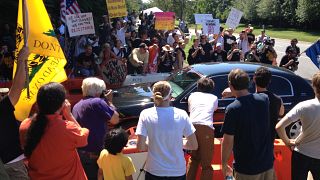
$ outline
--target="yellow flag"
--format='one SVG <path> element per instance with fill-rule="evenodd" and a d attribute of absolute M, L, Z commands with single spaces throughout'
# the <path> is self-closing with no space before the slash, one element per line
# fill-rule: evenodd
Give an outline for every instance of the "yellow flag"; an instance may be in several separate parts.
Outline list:
<path fill-rule="evenodd" d="M 50 82 L 61 82 L 67 79 L 64 69 L 66 62 L 64 54 L 56 37 L 50 20 L 42 0 L 19 0 L 18 18 L 16 36 L 16 44 L 15 63 L 17 59 L 17 55 L 23 46 L 24 35 L 23 31 L 26 30 L 27 44 L 31 53 L 28 59 L 29 80 L 30 98 L 27 97 L 27 88 L 23 89 L 19 100 L 15 107 L 15 118 L 21 121 L 28 117 L 31 109 L 36 100 L 36 96 L 39 89 L 43 84 Z M 23 24 L 23 16 L 25 14 L 26 15 L 24 19 L 27 20 Z M 25 7 L 22 6 L 22 1 L 25 1 Z M 13 74 L 15 74 L 16 66 L 16 62 L 15 65 Z M 22 9 L 25 8 L 23 14 Z"/>

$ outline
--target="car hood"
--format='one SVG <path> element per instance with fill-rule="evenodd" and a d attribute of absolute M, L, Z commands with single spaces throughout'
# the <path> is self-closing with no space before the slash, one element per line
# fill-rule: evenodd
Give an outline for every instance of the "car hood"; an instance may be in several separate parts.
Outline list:
<path fill-rule="evenodd" d="M 134 106 L 143 106 L 147 104 L 153 104 L 152 96 L 153 94 L 151 88 L 151 83 L 141 83 L 143 84 L 138 84 L 127 86 L 122 87 L 114 90 L 113 95 L 113 102 L 115 106 L 119 109 Z"/>

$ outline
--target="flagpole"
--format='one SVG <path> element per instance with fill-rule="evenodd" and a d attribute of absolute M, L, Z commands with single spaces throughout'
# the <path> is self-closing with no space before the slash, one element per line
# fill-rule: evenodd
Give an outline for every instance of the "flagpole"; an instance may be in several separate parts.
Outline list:
<path fill-rule="evenodd" d="M 27 47 L 28 40 L 26 39 L 28 39 L 27 35 L 28 37 L 28 28 L 27 26 L 28 14 L 26 6 L 26 0 L 22 0 L 22 6 L 23 22 L 23 29 L 24 43 L 24 47 Z M 26 85 L 27 93 L 27 98 L 31 99 L 30 98 L 30 94 L 29 81 L 29 72 L 28 63 L 28 59 L 24 62 L 26 63 L 25 67 L 26 71 L 26 83 L 25 81 Z"/>

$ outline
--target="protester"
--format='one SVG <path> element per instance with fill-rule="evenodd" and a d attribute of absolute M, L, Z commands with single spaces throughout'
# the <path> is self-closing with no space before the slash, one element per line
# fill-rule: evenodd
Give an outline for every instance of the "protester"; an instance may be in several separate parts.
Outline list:
<path fill-rule="evenodd" d="M 295 55 L 293 49 L 288 49 L 287 52 L 287 54 L 283 56 L 280 62 L 280 63 L 279 67 L 283 67 L 292 71 L 296 71 L 298 68 L 298 64 L 299 64 L 298 60 Z"/>
<path fill-rule="evenodd" d="M 247 52 L 246 52 L 244 56 L 245 60 L 245 61 L 250 62 L 260 62 L 259 54 L 257 52 L 257 48 L 255 43 L 251 44 L 250 50 Z"/>
<path fill-rule="evenodd" d="M 128 74 L 136 74 L 134 73 L 140 74 L 144 74 L 147 72 L 147 68 L 149 56 L 149 53 L 147 45 L 145 43 L 141 43 L 138 48 L 133 49 L 133 50 L 129 57 L 128 66 Z"/>
<path fill-rule="evenodd" d="M 187 60 L 189 65 L 197 64 L 200 63 L 204 62 L 204 57 L 205 53 L 199 43 L 199 39 L 198 38 L 194 38 L 193 41 L 193 45 L 191 47 L 188 52 L 188 56 Z"/>
<path fill-rule="evenodd" d="M 110 45 L 111 44 L 105 43 L 102 48 L 102 52 L 101 50 L 99 57 L 101 62 L 99 67 L 102 71 L 105 67 L 107 63 L 108 64 L 111 61 L 117 58 L 117 57 L 113 51 L 112 53 L 112 49 Z"/>
<path fill-rule="evenodd" d="M 148 73 L 157 73 L 158 69 L 159 60 L 158 62 L 160 49 L 159 47 L 159 43 L 157 38 L 153 38 L 152 41 L 153 45 L 148 47 L 149 52 L 148 69 Z"/>
<path fill-rule="evenodd" d="M 246 29 L 249 46 L 250 45 L 253 43 L 254 43 L 255 39 L 255 35 L 253 33 L 254 28 L 250 25 L 252 24 L 249 24 L 247 29 Z"/>
<path fill-rule="evenodd" d="M 99 25 L 99 35 L 100 33 L 99 44 L 101 46 L 103 46 L 103 44 L 108 43 L 110 44 L 111 42 L 111 29 L 112 29 L 111 25 L 109 21 L 109 17 L 108 15 L 104 15 L 102 16 L 103 20 L 103 24 Z"/>
<path fill-rule="evenodd" d="M 175 67 L 175 71 L 181 70 L 183 67 L 184 62 L 186 58 L 186 55 L 184 51 L 185 45 L 184 41 L 182 40 L 181 39 L 178 43 L 178 45 L 175 50 L 176 59 L 174 60 L 176 60 Z"/>
<path fill-rule="evenodd" d="M 117 21 L 115 26 L 116 28 L 116 34 L 117 40 L 118 38 L 121 42 L 121 46 L 127 45 L 126 44 L 126 39 L 125 41 L 126 36 L 130 37 L 130 33 L 126 33 L 127 29 L 127 24 L 124 25 L 126 26 L 121 27 L 121 22 L 119 21 Z"/>
<path fill-rule="evenodd" d="M 292 149 L 291 164 L 291 174 L 292 180 L 296 180 L 307 179 L 309 170 L 310 171 L 314 179 L 320 179 L 320 155 L 319 151 L 320 141 L 320 131 L 319 133 L 320 121 L 319 119 L 320 115 L 320 73 L 318 72 L 313 75 L 312 82 L 313 90 L 314 88 L 315 98 L 313 99 L 307 100 L 299 103 L 284 116 L 276 126 L 277 131 L 279 136 L 288 147 Z M 289 139 L 286 133 L 285 127 L 298 120 L 300 120 L 302 124 L 301 132 L 296 139 Z"/>
<path fill-rule="evenodd" d="M 227 164 L 233 150 L 234 159 L 234 163 L 233 165 L 235 178 L 236 180 L 266 179 L 271 180 L 276 178 L 273 168 L 273 146 L 271 141 L 269 111 L 269 100 L 266 94 L 250 94 L 248 90 L 249 86 L 249 75 L 240 69 L 233 69 L 228 76 L 228 81 L 229 87 L 232 93 L 236 98 L 234 102 L 227 106 L 224 123 L 222 129 L 223 137 L 221 153 L 222 163 L 222 171 L 224 176 L 232 176 L 233 169 Z"/>
<path fill-rule="evenodd" d="M 114 44 L 116 45 L 112 48 L 112 51 L 116 56 L 118 60 L 125 60 L 126 58 L 127 53 L 125 47 L 121 46 L 121 41 L 118 39 L 117 39 Z"/>
<path fill-rule="evenodd" d="M 212 94 L 214 87 L 214 82 L 209 78 L 203 77 L 198 80 L 197 85 L 197 91 L 191 94 L 188 99 L 188 103 L 190 115 L 190 119 L 194 126 L 196 130 L 195 134 L 196 134 L 198 145 L 198 149 L 191 152 L 191 157 L 188 163 L 187 178 L 189 180 L 195 180 L 200 163 L 202 168 L 200 179 L 203 180 L 211 180 L 213 175 L 213 171 L 211 163 L 213 157 L 214 147 L 214 137 L 213 116 L 214 112 L 218 107 L 218 97 Z"/>
<path fill-rule="evenodd" d="M 227 53 L 222 49 L 222 45 L 221 43 L 217 43 L 216 46 L 215 50 L 214 51 L 211 55 L 211 58 L 213 62 L 223 62 L 227 61 Z"/>
<path fill-rule="evenodd" d="M 0 160 L 3 164 L 5 173 L 2 168 L 3 175 L 0 173 L 0 180 L 4 179 L 8 177 L 13 180 L 19 179 L 22 180 L 29 180 L 27 170 L 23 162 L 24 158 L 23 152 L 21 148 L 19 137 L 19 124 L 15 117 L 14 113 L 15 109 L 14 107 L 17 103 L 20 97 L 23 88 L 24 88 L 26 77 L 26 62 L 28 58 L 29 54 L 29 49 L 25 47 L 20 50 L 18 55 L 16 72 L 10 90 L 1 88 L 0 97 L 0 147 Z"/>
<path fill-rule="evenodd" d="M 263 63 L 273 65 L 277 65 L 276 57 L 277 59 L 277 54 L 273 46 L 274 46 L 274 42 L 269 39 L 266 39 L 263 44 L 259 46 L 260 52 L 260 62 Z"/>
<path fill-rule="evenodd" d="M 298 40 L 295 38 L 291 40 L 291 45 L 286 48 L 286 54 L 290 53 L 289 52 L 289 50 L 292 50 L 291 54 L 292 53 L 294 55 L 296 56 L 294 57 L 299 57 L 300 55 L 300 48 L 297 46 Z"/>
<path fill-rule="evenodd" d="M 148 151 L 145 167 L 146 173 L 145 178 L 146 180 L 155 179 L 171 179 L 182 180 L 186 178 L 186 163 L 184 157 L 183 148 L 191 150 L 196 150 L 198 146 L 195 134 L 194 135 L 195 130 L 186 112 L 180 109 L 170 106 L 170 102 L 172 90 L 170 84 L 165 81 L 159 81 L 153 85 L 153 95 L 155 106 L 144 110 L 140 113 L 139 121 L 137 126 L 136 135 L 138 135 L 137 143 L 137 147 L 139 150 Z M 186 137 L 187 141 L 183 143 L 182 136 Z M 148 137 L 148 144 L 146 141 Z"/>
<path fill-rule="evenodd" d="M 114 105 L 112 103 L 112 99 L 113 95 L 111 90 L 106 91 L 106 86 L 104 81 L 97 78 L 93 77 L 91 78 L 87 78 L 83 80 L 81 88 L 82 88 L 83 98 L 79 102 L 75 104 L 72 113 L 73 115 L 80 125 L 90 130 L 87 146 L 78 149 L 81 161 L 85 171 L 89 179 L 97 179 L 98 166 L 96 162 L 98 158 L 99 154 L 103 148 L 103 138 L 107 131 L 107 123 L 110 123 L 114 125 L 119 122 L 119 115 L 115 109 Z"/>
<path fill-rule="evenodd" d="M 259 43 L 263 43 L 268 37 L 266 34 L 264 29 L 261 30 L 261 36 L 260 34 L 256 40 L 257 44 Z"/>
<path fill-rule="evenodd" d="M 168 73 L 173 71 L 173 66 L 175 62 L 175 57 L 173 49 L 170 45 L 166 45 L 162 47 L 162 51 L 161 51 L 159 59 L 158 72 L 164 73 Z"/>
<path fill-rule="evenodd" d="M 205 53 L 204 57 L 202 58 L 204 58 L 204 62 L 210 62 L 211 60 L 211 54 L 213 53 L 213 49 L 211 44 L 209 43 L 206 35 L 202 35 L 200 36 L 201 40 L 200 45 Z"/>
<path fill-rule="evenodd" d="M 232 28 L 228 28 L 227 32 L 225 32 L 224 37 L 224 50 L 227 52 L 229 52 L 230 49 L 231 51 L 232 45 L 235 41 L 236 43 L 236 37 L 232 35 L 234 31 Z"/>
<path fill-rule="evenodd" d="M 75 76 L 86 77 L 94 76 L 97 74 L 98 68 L 97 64 L 96 64 L 95 60 L 98 56 L 92 52 L 92 46 L 88 44 L 86 45 L 85 46 L 85 52 L 79 54 L 79 55 L 77 58 L 77 60 L 75 70 Z"/>
<path fill-rule="evenodd" d="M 281 98 L 268 90 L 267 88 L 271 81 L 272 75 L 270 71 L 265 67 L 261 67 L 256 70 L 254 75 L 253 80 L 256 86 L 256 92 L 259 93 L 263 93 L 267 95 L 269 99 L 269 108 L 270 126 L 271 142 L 275 142 L 274 141 L 277 136 L 275 129 L 275 127 L 278 121 L 279 117 L 280 117 L 284 115 L 284 106 Z"/>
<path fill-rule="evenodd" d="M 87 44 L 87 37 L 84 35 L 80 35 L 82 36 L 78 36 L 76 39 L 75 45 L 74 56 L 76 59 L 81 53 L 85 52 L 85 48 Z"/>
<path fill-rule="evenodd" d="M 135 173 L 135 168 L 130 157 L 125 156 L 121 152 L 127 144 L 128 140 L 128 136 L 127 132 L 122 129 L 113 129 L 106 134 L 104 141 L 104 148 L 101 152 L 98 160 L 97 161 L 98 167 L 99 165 L 98 180 L 106 179 L 104 180 L 113 180 L 132 179 L 132 174 Z"/>
<path fill-rule="evenodd" d="M 244 54 L 249 51 L 250 47 L 249 49 L 250 45 L 248 39 L 247 33 L 246 31 L 242 31 L 241 33 L 240 31 L 239 38 L 240 39 L 237 39 L 238 48 L 244 53 L 242 54 Z M 251 44 L 253 44 L 252 42 Z"/>
<path fill-rule="evenodd" d="M 14 61 L 14 57 L 13 52 L 10 52 L 7 45 L 3 44 L 1 47 L 0 56 L 0 82 L 1 80 L 1 79 L 5 81 L 12 80 L 12 74 Z"/>
<path fill-rule="evenodd" d="M 243 52 L 239 49 L 238 48 L 237 42 L 233 42 L 231 48 L 231 49 L 227 54 L 227 60 L 230 61 L 238 61 L 238 62 L 243 60 L 244 59 L 243 54 Z"/>
<path fill-rule="evenodd" d="M 84 146 L 87 144 L 87 139 L 89 134 L 89 130 L 80 126 L 74 118 L 71 112 L 71 105 L 67 99 L 66 101 L 66 92 L 62 84 L 56 83 L 49 83 L 42 86 L 39 90 L 37 96 L 38 113 L 30 118 L 28 118 L 21 123 L 20 130 L 20 137 L 21 143 L 24 148 L 24 153 L 28 160 L 28 171 L 31 179 L 43 179 L 86 180 L 87 178 L 80 161 L 76 148 Z"/>
<path fill-rule="evenodd" d="M 224 38 L 223 34 L 224 28 L 222 27 L 220 27 L 220 29 L 219 33 L 214 39 L 212 42 L 209 43 L 212 43 L 214 45 L 214 49 L 215 51 L 218 43 L 219 43 L 222 45 L 220 46 L 223 51 L 224 49 Z"/>

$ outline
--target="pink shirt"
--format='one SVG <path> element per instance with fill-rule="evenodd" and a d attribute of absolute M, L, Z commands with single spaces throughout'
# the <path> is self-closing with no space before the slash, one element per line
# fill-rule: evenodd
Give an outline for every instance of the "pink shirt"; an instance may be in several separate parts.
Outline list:
<path fill-rule="evenodd" d="M 28 160 L 29 172 L 29 176 L 33 179 L 41 180 L 44 179 L 75 180 L 87 180 L 85 173 L 80 161 L 76 148 L 81 147 L 87 145 L 87 141 L 89 130 L 85 128 L 79 128 L 74 122 L 61 119 L 63 117 L 59 115 L 47 115 L 48 121 L 47 127 L 45 132 L 37 146 Z M 31 119 L 28 118 L 20 124 L 20 138 L 22 146 L 26 145 L 25 144 L 25 136 L 29 127 L 31 123 Z"/>

